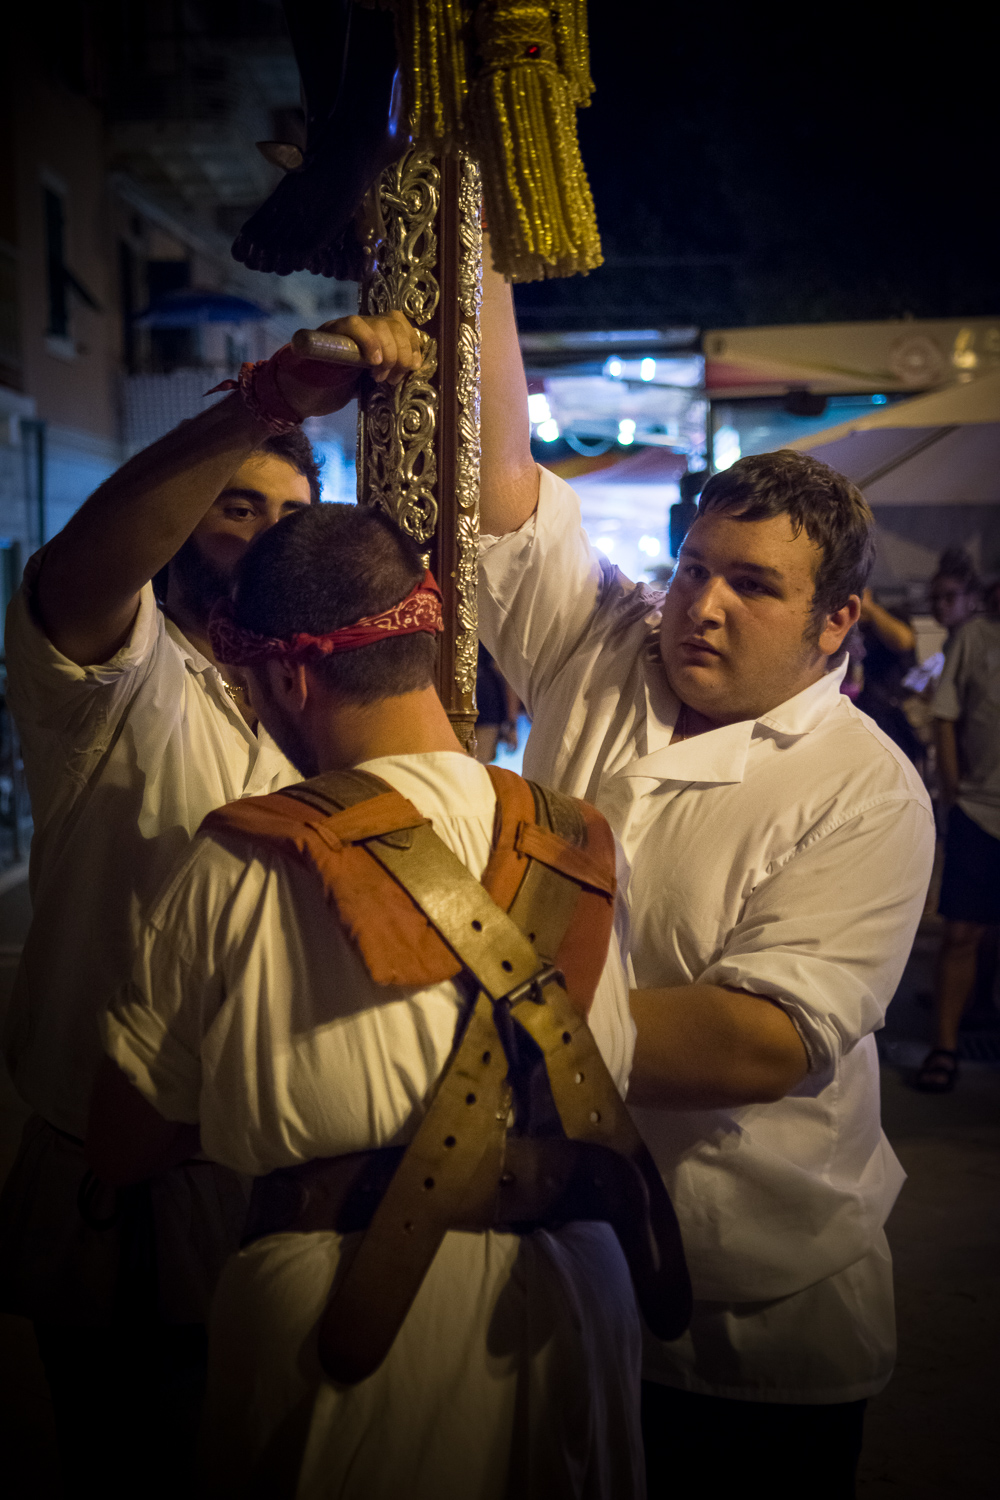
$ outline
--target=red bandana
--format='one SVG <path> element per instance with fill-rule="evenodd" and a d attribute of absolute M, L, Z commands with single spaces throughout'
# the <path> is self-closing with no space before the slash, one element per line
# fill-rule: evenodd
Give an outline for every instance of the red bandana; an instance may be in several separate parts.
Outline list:
<path fill-rule="evenodd" d="M 423 578 L 400 603 L 385 611 L 323 635 L 300 632 L 287 639 L 269 638 L 238 627 L 233 619 L 231 602 L 225 599 L 214 606 L 209 622 L 209 634 L 216 661 L 226 665 L 243 666 L 262 659 L 283 657 L 293 659 L 357 649 L 392 636 L 424 632 L 433 636 L 443 630 L 441 593 L 429 569 Z"/>

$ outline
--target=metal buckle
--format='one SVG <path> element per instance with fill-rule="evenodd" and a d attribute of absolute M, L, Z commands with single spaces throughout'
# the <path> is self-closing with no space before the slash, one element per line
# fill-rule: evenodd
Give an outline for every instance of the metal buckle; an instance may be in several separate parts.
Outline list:
<path fill-rule="evenodd" d="M 562 971 L 552 965 L 548 965 L 501 998 L 511 1007 L 528 997 L 536 1004 L 544 1003 L 542 992 L 543 987 L 554 980 L 565 990 L 567 985 Z"/>

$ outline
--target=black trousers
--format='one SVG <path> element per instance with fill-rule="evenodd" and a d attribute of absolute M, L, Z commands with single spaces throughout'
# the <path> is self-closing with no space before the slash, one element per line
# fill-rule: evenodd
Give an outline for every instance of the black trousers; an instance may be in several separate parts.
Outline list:
<path fill-rule="evenodd" d="M 856 1469 L 861 1450 L 865 1401 L 830 1405 L 797 1405 L 725 1399 L 693 1394 L 650 1382 L 642 1382 L 642 1423 L 647 1466 L 648 1500 L 684 1500 L 688 1495 L 703 1500 L 728 1500 L 747 1491 L 748 1482 L 771 1500 L 854 1500 Z"/>

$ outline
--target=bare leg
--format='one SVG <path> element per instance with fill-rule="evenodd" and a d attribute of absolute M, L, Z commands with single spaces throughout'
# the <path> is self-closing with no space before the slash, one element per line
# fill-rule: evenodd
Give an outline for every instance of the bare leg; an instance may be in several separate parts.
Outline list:
<path fill-rule="evenodd" d="M 947 921 L 938 958 L 936 978 L 935 1005 L 937 1024 L 937 1046 L 949 1050 L 956 1049 L 960 1020 L 975 983 L 977 954 L 980 942 L 986 930 L 985 925 L 970 922 Z"/>

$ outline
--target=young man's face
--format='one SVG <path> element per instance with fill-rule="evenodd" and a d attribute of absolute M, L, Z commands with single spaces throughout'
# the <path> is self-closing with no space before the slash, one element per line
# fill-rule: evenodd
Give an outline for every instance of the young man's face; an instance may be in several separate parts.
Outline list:
<path fill-rule="evenodd" d="M 719 725 L 761 717 L 824 675 L 827 656 L 837 651 L 857 612 L 844 609 L 820 624 L 818 636 L 813 616 L 814 579 L 821 552 L 802 530 L 796 536 L 788 516 L 746 522 L 722 513 L 697 518 L 686 538 L 664 604 L 660 635 L 661 656 L 670 686 L 682 702 Z"/>
<path fill-rule="evenodd" d="M 172 574 L 176 574 L 189 608 L 199 615 L 206 615 L 218 598 L 227 595 L 234 570 L 252 539 L 287 515 L 312 503 L 308 479 L 285 460 L 263 452 L 245 460 L 171 563 Z"/>
<path fill-rule="evenodd" d="M 930 600 L 933 617 L 941 626 L 950 631 L 956 629 L 974 614 L 978 602 L 975 596 L 967 592 L 959 580 L 942 577 L 933 581 L 930 590 Z"/>

